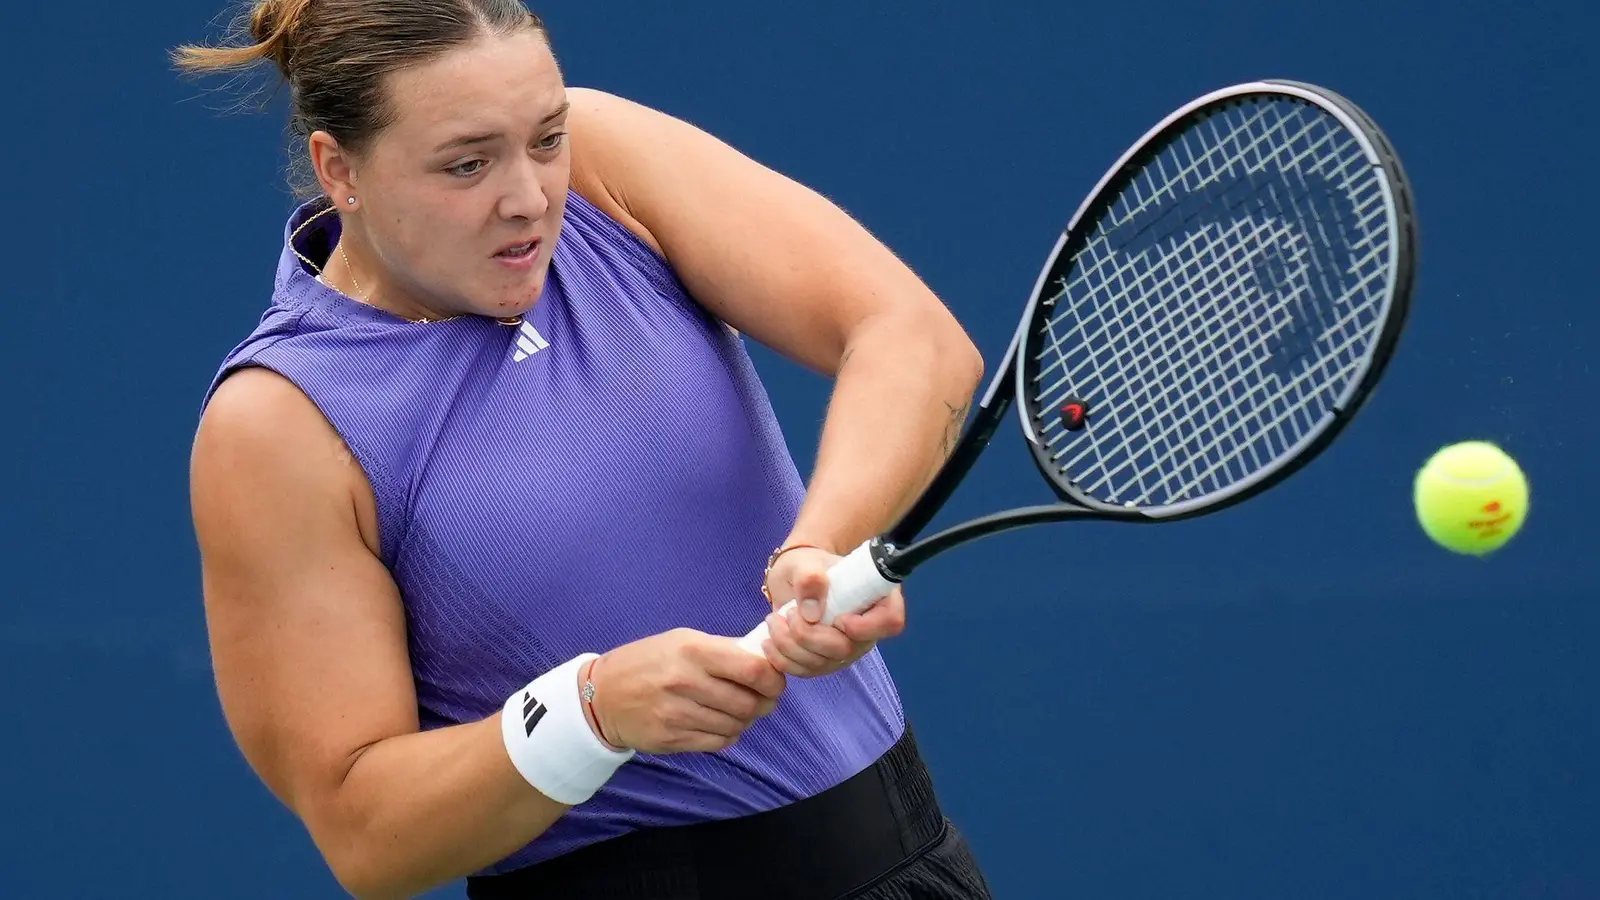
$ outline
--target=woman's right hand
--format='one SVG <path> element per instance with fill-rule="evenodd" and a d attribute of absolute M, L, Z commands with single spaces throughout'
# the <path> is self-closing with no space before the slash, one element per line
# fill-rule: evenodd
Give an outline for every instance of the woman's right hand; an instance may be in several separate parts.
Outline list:
<path fill-rule="evenodd" d="M 739 648 L 736 639 L 680 628 L 623 645 L 600 656 L 589 675 L 595 689 L 592 705 L 601 737 L 612 745 L 652 754 L 717 751 L 733 745 L 752 723 L 773 711 L 787 681 L 766 659 Z"/>

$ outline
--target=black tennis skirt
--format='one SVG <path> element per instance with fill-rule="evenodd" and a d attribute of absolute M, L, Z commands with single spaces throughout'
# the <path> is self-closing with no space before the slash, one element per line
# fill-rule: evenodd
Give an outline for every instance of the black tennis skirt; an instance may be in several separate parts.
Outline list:
<path fill-rule="evenodd" d="M 843 783 L 806 800 L 766 812 L 730 820 L 632 832 L 511 873 L 467 879 L 469 900 L 886 900 L 991 900 L 990 892 L 970 848 L 940 808 L 909 724 L 903 737 L 871 767 Z"/>

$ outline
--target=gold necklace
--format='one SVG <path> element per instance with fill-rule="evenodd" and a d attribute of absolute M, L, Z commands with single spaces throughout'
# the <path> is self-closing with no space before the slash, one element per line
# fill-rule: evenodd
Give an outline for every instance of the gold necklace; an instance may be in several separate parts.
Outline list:
<path fill-rule="evenodd" d="M 362 290 L 346 252 L 344 242 L 341 240 L 338 245 L 341 257 L 345 264 L 353 285 L 357 295 L 351 299 L 370 305 Z"/>

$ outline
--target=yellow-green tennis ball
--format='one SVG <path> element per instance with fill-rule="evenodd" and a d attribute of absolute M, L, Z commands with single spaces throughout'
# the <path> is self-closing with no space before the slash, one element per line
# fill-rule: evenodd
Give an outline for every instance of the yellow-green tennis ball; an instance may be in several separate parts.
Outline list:
<path fill-rule="evenodd" d="M 1500 448 L 1485 441 L 1468 441 L 1448 446 L 1435 453 L 1418 472 L 1414 484 L 1414 505 L 1419 522 L 1430 539 L 1452 552 L 1483 556 L 1505 545 L 1521 528 L 1528 512 L 1529 488 L 1524 474 L 1516 462 Z"/>

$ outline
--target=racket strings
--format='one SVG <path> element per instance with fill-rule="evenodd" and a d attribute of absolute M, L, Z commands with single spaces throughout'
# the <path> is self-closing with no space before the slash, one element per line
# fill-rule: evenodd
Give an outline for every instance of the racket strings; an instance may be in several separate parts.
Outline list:
<path fill-rule="evenodd" d="M 1130 315 L 1139 315 L 1132 321 L 1101 319 L 1101 330 L 1114 325 L 1122 335 L 1141 334 L 1146 342 L 1154 335 L 1164 335 L 1160 353 L 1147 353 L 1137 359 L 1147 365 L 1130 373 L 1125 368 L 1120 374 L 1124 384 L 1144 387 L 1131 395 L 1112 399 L 1108 413 L 1114 418 L 1139 408 L 1147 408 L 1155 398 L 1150 391 L 1176 377 L 1180 389 L 1186 389 L 1174 405 L 1200 411 L 1200 392 L 1212 385 L 1186 377 L 1186 373 L 1207 362 L 1203 357 L 1211 348 L 1194 339 L 1197 334 L 1241 328 L 1260 345 L 1271 337 L 1255 325 L 1262 316 L 1251 309 L 1242 309 L 1236 304 L 1197 308 L 1206 316 L 1197 324 L 1192 315 L 1177 323 L 1154 320 L 1162 312 L 1192 313 L 1197 307 L 1187 306 L 1172 307 L 1154 304 L 1130 309 Z M 1198 295 L 1236 294 L 1243 285 L 1238 268 L 1222 268 L 1229 260 L 1219 257 L 1201 257 L 1202 268 L 1175 272 L 1152 268 L 1150 275 L 1166 275 L 1166 286 Z M 1249 372 L 1229 365 L 1220 375 L 1233 377 L 1211 393 L 1231 393 Z M 1213 243 L 1243 243 L 1249 240 L 1261 241 L 1259 234 L 1245 238 L 1236 234 L 1220 234 Z M 1161 445 L 1167 433 L 1155 434 L 1152 452 L 1161 456 L 1173 448 Z M 1060 389 L 1071 380 L 1070 373 L 1045 390 L 1046 396 Z M 1192 417 L 1175 421 L 1174 427 L 1192 423 Z M 1166 363 L 1166 369 L 1152 372 L 1149 367 Z M 1162 325 L 1178 325 L 1163 332 Z M 1171 349 L 1175 344 L 1178 354 L 1175 359 Z M 1060 347 L 1061 338 L 1052 341 Z"/>
<path fill-rule="evenodd" d="M 1154 488 L 1162 488 L 1184 468 L 1181 463 L 1153 486 L 1145 481 L 1162 461 L 1187 460 L 1191 472 L 1196 459 L 1226 436 L 1214 433 L 1215 415 L 1198 423 L 1207 428 L 1204 434 L 1191 430 L 1201 415 L 1219 403 L 1238 402 L 1240 387 L 1250 372 L 1230 365 L 1216 376 L 1229 378 L 1223 383 L 1192 378 L 1192 372 L 1203 371 L 1212 348 L 1194 339 L 1197 334 L 1235 329 L 1258 333 L 1257 344 L 1269 338 L 1255 325 L 1260 316 L 1234 305 L 1175 308 L 1183 316 L 1182 320 L 1152 321 L 1149 317 L 1168 308 L 1154 305 L 1122 333 L 1146 330 L 1171 335 L 1161 347 L 1144 347 L 1147 352 L 1138 356 L 1122 355 L 1118 361 L 1135 364 L 1118 368 L 1111 382 L 1123 385 L 1125 390 L 1106 398 L 1105 415 L 1113 421 L 1138 423 L 1132 413 L 1162 405 L 1190 410 L 1189 415 L 1171 420 L 1167 427 L 1132 435 L 1118 426 L 1116 435 L 1125 447 L 1142 441 L 1144 453 L 1124 456 L 1120 466 L 1103 471 L 1101 479 L 1080 486 L 1098 494 L 1110 480 L 1132 469 L 1131 477 L 1141 496 L 1148 496 Z M 1236 269 L 1224 269 L 1220 259 L 1198 274 L 1207 280 L 1196 285 L 1177 278 L 1172 283 L 1176 289 L 1206 293 L 1238 289 L 1242 280 Z M 1188 452 L 1179 439 L 1191 434 L 1198 440 L 1213 435 L 1211 442 L 1198 453 Z M 1066 469 L 1081 472 L 1085 458 L 1100 449 L 1090 446 L 1062 465 Z M 1175 381 L 1177 389 L 1183 392 L 1173 401 L 1162 397 L 1163 387 Z M 1069 448 L 1065 446 L 1053 455 L 1059 461 Z M 1170 351 L 1174 342 L 1179 356 Z"/>
<path fill-rule="evenodd" d="M 1081 256 L 1095 256 L 1094 265 L 1075 267 L 1074 273 L 1051 302 L 1065 294 L 1070 294 L 1084 282 L 1093 280 L 1105 286 L 1126 289 L 1134 287 L 1148 288 L 1159 271 L 1144 259 L 1113 253 L 1098 254 L 1097 245 L 1105 246 L 1104 236 L 1109 230 L 1104 222 L 1098 235 L 1087 243 Z M 1205 236 L 1196 232 L 1186 242 L 1187 246 L 1175 247 L 1171 256 L 1180 257 L 1186 253 L 1199 256 L 1202 252 L 1193 248 Z M 1036 380 L 1040 380 L 1061 364 L 1059 360 L 1042 367 Z M 1381 204 L 1369 213 L 1371 220 L 1381 218 L 1383 210 Z M 1362 243 L 1369 244 L 1381 237 L 1381 233 L 1368 233 Z M 1231 206 L 1228 211 L 1234 211 L 1245 202 L 1243 198 Z M 1120 222 L 1114 221 L 1109 224 L 1114 228 L 1125 222 L 1129 216 L 1124 216 Z M 1302 192 L 1294 201 L 1307 199 L 1310 193 Z M 1124 280 L 1131 273 L 1135 273 L 1136 281 L 1128 282 Z M 1139 187 L 1136 181 L 1128 190 L 1136 193 Z M 1133 213 L 1147 209 L 1148 205 L 1140 205 Z M 1324 287 L 1332 294 L 1331 287 L 1325 283 Z M 1370 227 L 1370 221 L 1361 223 Z M 1049 348 L 1059 352 L 1059 347 Z"/>
<path fill-rule="evenodd" d="M 1147 443 L 1146 463 L 1131 474 L 1138 487 L 1148 494 L 1149 488 L 1144 479 L 1177 453 L 1189 461 L 1192 485 L 1213 490 L 1220 487 L 1219 470 L 1223 464 L 1237 462 L 1246 466 L 1248 471 L 1257 471 L 1292 446 L 1296 437 L 1309 431 L 1317 422 L 1309 413 L 1325 397 L 1307 391 L 1306 386 L 1316 375 L 1335 382 L 1352 374 L 1361 357 L 1346 354 L 1363 335 L 1349 332 L 1330 354 L 1323 355 L 1314 366 L 1284 384 L 1280 391 L 1221 433 L 1215 427 L 1228 419 L 1214 415 L 1203 419 L 1202 414 L 1218 410 L 1201 404 L 1202 393 L 1224 395 L 1217 408 L 1225 408 L 1227 402 L 1242 400 L 1236 391 L 1255 371 L 1248 369 L 1220 372 L 1218 377 L 1229 377 L 1220 387 L 1191 379 L 1175 405 L 1191 411 L 1155 433 L 1141 436 Z M 1112 416 L 1148 407 L 1159 398 L 1147 391 L 1116 404 L 1106 412 Z M 1181 375 L 1181 365 L 1176 372 L 1135 372 L 1129 383 L 1158 384 Z M 1160 490 L 1188 495 L 1186 486 L 1173 483 L 1182 475 L 1182 467 L 1175 466 L 1154 486 Z M 1226 313 L 1219 311 L 1215 324 L 1224 327 L 1235 324 L 1259 332 L 1250 319 L 1236 315 L 1223 322 Z M 1077 471 L 1091 451 L 1087 449 L 1061 463 L 1063 469 Z M 1107 471 L 1099 481 L 1080 486 L 1092 491 L 1102 490 L 1121 471 Z M 1233 443 L 1241 449 L 1239 458 L 1216 456 L 1224 443 Z M 1192 452 L 1171 438 L 1193 435 L 1199 446 Z M 1257 452 L 1261 443 L 1271 444 L 1277 438 L 1274 455 L 1264 457 Z M 1252 429 L 1262 435 L 1262 441 L 1239 441 L 1241 434 Z M 1272 335 L 1263 333 L 1248 349 L 1263 347 Z M 1202 471 L 1195 471 L 1196 460 L 1211 459 L 1213 465 Z M 1064 447 L 1052 456 L 1059 462 L 1068 450 Z M 1135 466 L 1140 459 L 1129 456 L 1124 465 Z M 1285 425 L 1300 426 L 1291 434 L 1284 434 Z M 1333 371 L 1329 367 L 1340 360 L 1348 364 Z M 1260 418 L 1270 412 L 1278 415 L 1268 422 Z M 1198 356 L 1199 347 L 1189 357 Z M 1338 325 L 1349 323 L 1349 316 Z"/>
<path fill-rule="evenodd" d="M 1152 452 L 1156 454 L 1164 454 L 1172 448 L 1162 445 L 1159 441 L 1152 447 Z M 1148 472 L 1142 470 L 1138 475 L 1142 476 Z M 1175 424 L 1181 425 L 1186 423 L 1181 421 Z M 1207 322 L 1208 326 L 1215 324 Z M 1257 238 L 1258 242 L 1261 239 Z"/>
<path fill-rule="evenodd" d="M 1230 308 L 1167 307 L 1152 305 L 1128 311 L 1138 317 L 1111 337 L 1114 342 L 1135 336 L 1133 346 L 1118 345 L 1122 352 L 1113 357 L 1097 373 L 1102 383 L 1121 385 L 1125 390 L 1105 397 L 1097 406 L 1107 421 L 1112 422 L 1118 444 L 1130 445 L 1141 437 L 1124 429 L 1124 422 L 1136 426 L 1138 421 L 1128 414 L 1137 409 L 1148 408 L 1158 400 L 1152 369 L 1177 354 L 1177 362 L 1169 362 L 1160 377 L 1177 377 L 1179 390 L 1187 388 L 1186 397 L 1193 397 L 1204 385 L 1190 378 L 1186 364 L 1206 349 L 1192 338 L 1205 327 L 1229 327 L 1237 324 L 1238 317 Z M 1167 458 L 1175 449 L 1166 433 L 1145 436 L 1147 452 L 1155 458 Z M 1200 277 L 1226 278 L 1232 275 L 1215 262 L 1200 273 Z M 1066 465 L 1078 472 L 1084 456 L 1099 449 L 1092 444 Z M 1122 474 L 1122 468 L 1135 464 L 1134 457 L 1126 457 L 1123 467 L 1103 473 L 1103 479 Z M 1131 476 L 1143 492 L 1150 488 L 1142 480 L 1147 471 L 1141 468 Z M 1069 384 L 1070 372 L 1047 390 L 1047 394 Z M 1196 311 L 1210 320 L 1197 325 L 1194 320 Z M 1068 448 L 1063 446 L 1054 456 L 1058 461 Z M 1087 330 L 1090 324 L 1080 319 L 1080 329 Z M 1100 320 L 1098 331 L 1103 332 L 1108 324 Z M 1097 354 L 1087 354 L 1092 361 L 1099 362 Z M 1101 483 L 1088 486 L 1095 491 L 1101 489 Z M 1054 344 L 1060 345 L 1062 339 L 1053 335 Z"/>
<path fill-rule="evenodd" d="M 1154 396 L 1160 385 L 1175 383 L 1185 393 L 1169 406 L 1190 410 L 1188 415 L 1170 418 L 1170 425 L 1143 437 L 1144 452 L 1137 456 L 1127 455 L 1122 468 L 1133 468 L 1132 477 L 1143 499 L 1150 497 L 1153 491 L 1191 493 L 1190 487 L 1173 483 L 1182 478 L 1202 490 L 1219 486 L 1212 478 L 1221 464 L 1235 462 L 1256 470 L 1272 457 L 1264 458 L 1255 445 L 1238 440 L 1241 430 L 1263 428 L 1262 423 L 1246 418 L 1227 430 L 1217 426 L 1227 420 L 1214 414 L 1216 406 L 1237 406 L 1249 398 L 1240 395 L 1241 386 L 1253 372 L 1228 369 L 1219 372 L 1219 377 L 1233 376 L 1220 385 L 1182 377 L 1187 359 L 1179 360 L 1177 372 L 1158 368 L 1163 360 L 1157 355 L 1140 360 L 1147 364 L 1124 374 L 1130 384 L 1143 385 L 1141 390 L 1109 412 L 1122 413 L 1121 405 L 1146 409 L 1161 398 Z M 1237 328 L 1259 348 L 1271 337 L 1251 325 L 1250 317 L 1261 318 L 1261 311 L 1218 307 L 1208 321 L 1176 323 L 1192 332 Z M 1290 399 L 1289 413 L 1305 408 L 1304 389 L 1309 376 L 1293 380 L 1274 398 L 1256 408 L 1259 413 L 1271 408 L 1285 409 L 1279 400 Z M 1110 479 L 1124 473 L 1119 469 L 1111 469 L 1088 489 L 1101 491 Z M 1230 442 L 1240 453 L 1237 459 L 1218 458 L 1217 449 Z M 1280 432 L 1288 420 L 1281 415 L 1263 427 Z M 1159 471 L 1163 462 L 1178 461 L 1163 476 Z M 1064 468 L 1081 466 L 1083 454 L 1067 463 Z M 1191 437 L 1201 445 L 1191 448 L 1183 446 L 1184 440 Z M 1268 451 L 1285 449 L 1287 437 Z M 1192 346 L 1188 355 L 1192 357 L 1203 348 Z M 1205 470 L 1196 468 L 1207 460 L 1212 463 Z M 1309 428 L 1309 422 L 1293 422 Z M 1238 280 L 1232 272 L 1227 280 Z"/>
<path fill-rule="evenodd" d="M 1389 260 L 1386 193 L 1355 139 L 1329 115 L 1308 104 L 1279 99 L 1232 106 L 1190 128 L 1150 159 L 1107 208 L 1057 286 L 1035 340 L 1033 383 L 1042 440 L 1078 489 L 1100 500 L 1140 506 L 1160 505 L 1220 491 L 1293 451 L 1331 410 L 1366 358 L 1380 317 Z M 1069 395 L 1091 396 L 1095 427 L 1070 432 L 1048 413 Z"/>

